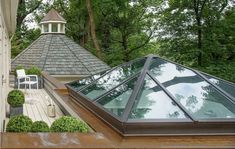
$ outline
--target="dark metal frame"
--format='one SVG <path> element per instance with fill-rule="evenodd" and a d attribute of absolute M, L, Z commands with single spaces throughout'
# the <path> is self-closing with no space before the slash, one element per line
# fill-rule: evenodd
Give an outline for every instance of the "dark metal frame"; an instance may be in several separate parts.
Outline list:
<path fill-rule="evenodd" d="M 113 71 L 119 67 L 121 67 L 127 65 L 128 65 L 135 62 L 136 61 L 143 59 L 144 58 L 139 58 L 128 62 L 114 67 L 103 74 L 98 78 L 92 81 L 94 82 L 91 83 L 86 85 L 79 89 L 79 91 L 81 91 L 90 86 L 97 82 L 97 80 L 98 80 L 109 73 Z"/>
<path fill-rule="evenodd" d="M 223 135 L 228 135 L 235 134 L 235 118 L 227 119 L 205 119 L 199 120 L 193 117 L 181 103 L 177 101 L 173 95 L 155 78 L 149 70 L 150 64 L 154 58 L 158 58 L 163 60 L 180 66 L 188 69 L 192 71 L 201 78 L 207 82 L 214 87 L 217 91 L 234 104 L 235 103 L 231 101 L 235 100 L 223 90 L 213 83 L 199 72 L 190 68 L 162 58 L 158 57 L 159 56 L 150 55 L 145 62 L 142 71 L 131 76 L 124 80 L 118 85 L 93 100 L 90 99 L 80 92 L 75 91 L 74 89 L 67 84 L 66 85 L 70 94 L 70 96 L 81 104 L 86 108 L 92 112 L 111 127 L 124 136 L 132 136 L 155 135 L 214 135 L 218 134 Z M 170 120 L 166 119 L 137 119 L 133 120 L 128 118 L 129 115 L 140 92 L 141 87 L 143 86 L 144 80 L 146 75 L 148 75 L 168 96 L 188 117 L 190 119 L 174 119 Z M 130 96 L 127 104 L 122 116 L 120 117 L 105 108 L 97 102 L 99 99 L 107 95 L 115 89 L 120 86 L 137 76 L 139 75 L 137 82 Z M 116 67 L 105 73 L 91 83 L 85 86 L 80 91 L 84 89 L 89 86 L 108 73 L 114 70 L 119 67 Z M 134 60 L 120 66 L 127 65 L 138 60 Z"/>

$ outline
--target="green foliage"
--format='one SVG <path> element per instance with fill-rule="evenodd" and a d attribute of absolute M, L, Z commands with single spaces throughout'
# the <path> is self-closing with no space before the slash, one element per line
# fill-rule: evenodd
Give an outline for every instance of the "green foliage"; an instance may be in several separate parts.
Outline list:
<path fill-rule="evenodd" d="M 46 122 L 42 121 L 36 121 L 32 124 L 31 131 L 32 132 L 49 132 L 50 130 L 50 129 Z"/>
<path fill-rule="evenodd" d="M 90 132 L 89 131 L 89 128 L 87 124 L 85 122 L 81 121 L 79 121 L 78 126 L 79 132 L 86 133 Z"/>
<path fill-rule="evenodd" d="M 87 132 L 89 131 L 89 127 L 83 122 L 73 117 L 68 116 L 64 116 L 56 120 L 52 123 L 51 128 L 50 128 L 52 132 Z"/>
<path fill-rule="evenodd" d="M 27 75 L 36 75 L 41 76 L 42 71 L 40 70 L 41 69 L 36 66 L 33 66 L 28 69 L 24 69 L 24 67 L 22 66 L 17 66 L 14 72 L 15 73 L 15 77 L 16 75 L 17 77 L 16 70 L 23 69 L 25 70 Z"/>
<path fill-rule="evenodd" d="M 156 6 L 158 9 L 159 27 L 161 30 L 159 33 L 158 42 L 160 46 L 158 54 L 162 56 L 185 65 L 204 71 L 213 75 L 235 82 L 234 76 L 235 58 L 235 30 L 234 25 L 235 15 L 234 2 L 222 1 L 215 1 L 207 2 L 206 0 L 198 1 L 190 1 L 184 0 L 180 1 L 174 0 L 169 0 L 169 6 L 161 9 L 162 5 Z"/>
<path fill-rule="evenodd" d="M 28 117 L 23 115 L 19 115 L 17 116 L 11 117 L 7 125 L 6 130 L 8 132 L 29 132 L 31 131 L 31 127 L 33 123 L 31 119 Z"/>
<path fill-rule="evenodd" d="M 167 58 L 182 64 L 204 71 L 231 81 L 235 82 L 233 73 L 235 66 L 234 62 L 235 58 L 235 6 L 233 1 L 217 1 L 197 0 L 193 1 L 183 0 L 165 0 L 151 1 L 147 0 L 143 1 L 117 0 L 98 0 L 92 2 L 94 16 L 96 29 L 96 33 L 101 50 L 101 59 L 111 66 L 115 66 L 129 60 L 149 54 L 156 54 Z M 90 34 L 90 23 L 88 17 L 88 12 L 86 6 L 86 1 L 70 0 L 54 0 L 52 5 L 49 1 L 37 7 L 41 1 L 32 0 L 32 2 L 25 4 L 19 3 L 18 16 L 24 16 L 30 12 L 26 12 L 38 8 L 33 14 L 38 24 L 43 17 L 53 6 L 67 21 L 65 34 L 94 54 L 96 53 Z M 17 30 L 12 40 L 12 57 L 14 57 L 24 49 L 37 38 L 40 36 L 40 29 L 28 29 L 23 21 L 21 28 L 17 27 Z"/>
<path fill-rule="evenodd" d="M 23 92 L 19 90 L 13 90 L 8 93 L 7 102 L 13 107 L 18 107 L 23 105 L 25 101 L 25 98 Z"/>
<path fill-rule="evenodd" d="M 38 29 L 27 29 L 29 28 L 23 25 L 22 27 L 17 29 L 15 34 L 14 34 L 12 39 L 11 42 L 11 57 L 14 58 L 20 53 L 24 50 L 34 41 L 40 36 L 40 29 L 36 28 Z"/>
<path fill-rule="evenodd" d="M 235 83 L 235 74 L 234 76 L 235 68 L 235 62 L 221 62 L 217 63 L 212 63 L 205 67 L 194 67 L 197 69 L 207 73 L 224 79 Z"/>
<path fill-rule="evenodd" d="M 36 75 L 41 76 L 41 72 L 40 68 L 39 68 L 35 66 L 30 67 L 32 68 L 27 69 L 26 73 L 29 75 Z"/>

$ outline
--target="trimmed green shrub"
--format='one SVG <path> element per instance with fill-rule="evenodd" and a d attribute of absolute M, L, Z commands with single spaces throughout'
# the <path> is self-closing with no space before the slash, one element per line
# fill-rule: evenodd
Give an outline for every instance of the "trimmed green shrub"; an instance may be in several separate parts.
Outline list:
<path fill-rule="evenodd" d="M 16 70 L 24 69 L 24 67 L 22 66 L 16 66 L 14 73 L 15 76 L 17 76 Z"/>
<path fill-rule="evenodd" d="M 79 132 L 81 132 L 85 133 L 89 132 L 89 128 L 87 124 L 84 122 L 79 120 L 79 125 L 78 123 L 79 128 Z"/>
<path fill-rule="evenodd" d="M 11 117 L 7 125 L 6 130 L 8 132 L 30 132 L 31 130 L 32 124 L 33 124 L 32 120 L 28 117 L 23 115 L 17 115 L 19 116 L 15 116 Z"/>
<path fill-rule="evenodd" d="M 32 132 L 49 132 L 50 131 L 49 127 L 47 123 L 43 121 L 36 121 L 32 124 L 31 131 Z"/>
<path fill-rule="evenodd" d="M 89 127 L 83 122 L 82 122 L 79 120 L 73 117 L 68 116 L 64 116 L 56 120 L 52 123 L 51 128 L 50 128 L 52 132 L 87 132 L 89 131 Z"/>
<path fill-rule="evenodd" d="M 11 91 L 10 91 L 7 98 L 7 102 L 13 107 L 19 107 L 23 105 L 25 101 L 25 98 L 23 92 L 19 90 L 13 90 Z"/>
<path fill-rule="evenodd" d="M 41 76 L 41 71 L 38 67 L 34 66 L 33 66 L 27 70 L 26 73 L 29 75 L 36 75 Z"/>

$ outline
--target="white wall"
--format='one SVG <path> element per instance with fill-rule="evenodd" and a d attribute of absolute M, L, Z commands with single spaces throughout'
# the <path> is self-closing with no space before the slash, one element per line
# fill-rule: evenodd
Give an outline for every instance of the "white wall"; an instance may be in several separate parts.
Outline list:
<path fill-rule="evenodd" d="M 7 95 L 9 91 L 9 76 L 11 59 L 10 58 L 11 52 L 11 48 L 9 36 L 9 33 L 14 31 L 15 27 L 15 22 L 18 3 L 18 0 L 0 0 L 0 131 L 3 131 L 3 123 L 6 117 L 6 101 Z"/>

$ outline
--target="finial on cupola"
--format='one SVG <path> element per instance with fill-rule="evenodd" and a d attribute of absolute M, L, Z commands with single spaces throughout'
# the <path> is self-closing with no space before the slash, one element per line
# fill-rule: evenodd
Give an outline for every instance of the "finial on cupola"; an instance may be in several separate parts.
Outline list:
<path fill-rule="evenodd" d="M 40 24 L 41 30 L 41 34 L 56 33 L 65 34 L 65 28 L 66 20 L 53 8 L 52 8 L 41 21 L 39 24 Z"/>

